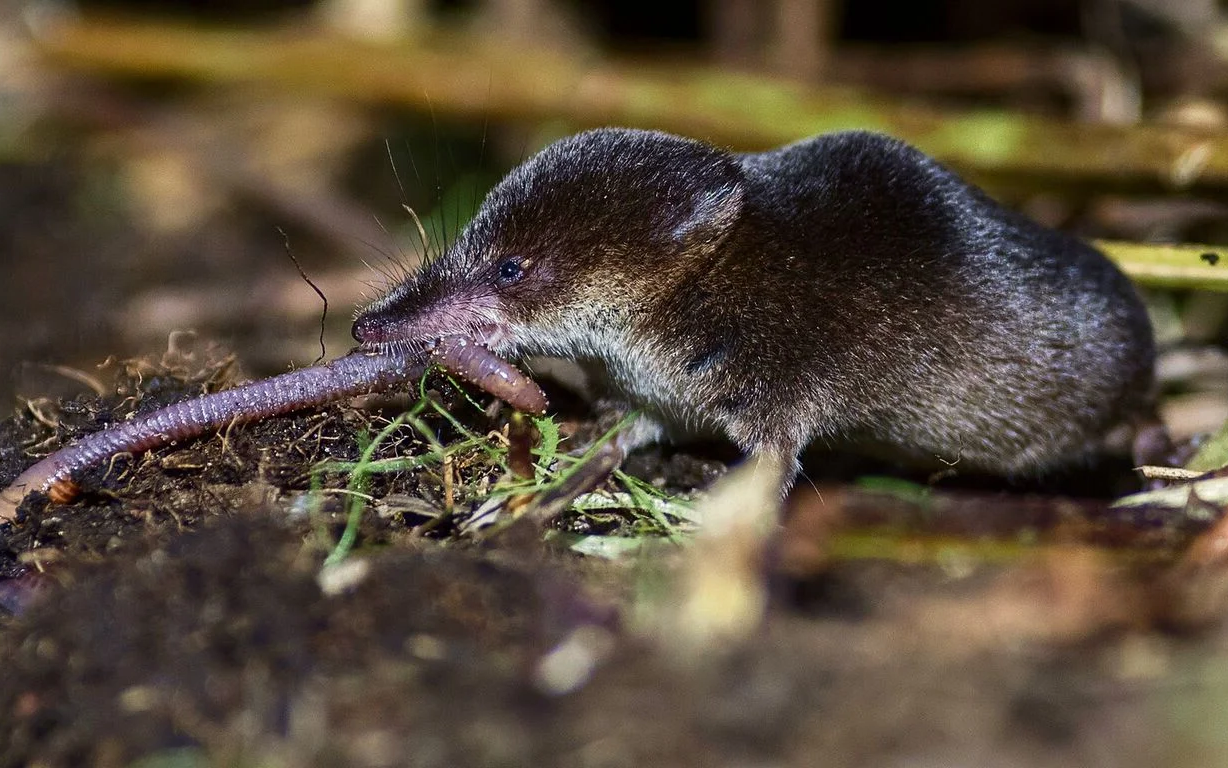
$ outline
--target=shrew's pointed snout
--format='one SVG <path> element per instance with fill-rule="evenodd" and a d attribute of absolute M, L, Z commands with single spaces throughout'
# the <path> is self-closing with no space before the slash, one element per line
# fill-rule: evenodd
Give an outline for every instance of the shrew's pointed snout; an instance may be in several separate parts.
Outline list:
<path fill-rule="evenodd" d="M 361 344 L 372 344 L 385 340 L 386 333 L 383 327 L 385 324 L 380 322 L 380 319 L 373 314 L 364 312 L 357 317 L 352 325 L 351 332 L 352 337 Z"/>
<path fill-rule="evenodd" d="M 431 336 L 431 330 L 423 327 L 422 319 L 431 313 L 427 309 L 437 300 L 438 281 L 426 279 L 425 272 L 394 287 L 390 292 L 360 309 L 352 325 L 351 334 L 355 340 L 364 345 L 375 346 L 399 342 L 414 342 L 423 340 Z"/>
<path fill-rule="evenodd" d="M 377 345 L 405 339 L 404 318 L 401 313 L 377 306 L 372 306 L 361 311 L 356 318 L 351 329 L 351 333 L 354 339 L 364 345 Z"/>
<path fill-rule="evenodd" d="M 483 328 L 497 326 L 506 321 L 491 290 L 476 290 L 471 286 L 424 283 L 420 280 L 399 287 L 390 294 L 360 310 L 352 326 L 351 335 L 364 346 L 376 348 L 388 345 L 427 345 L 444 335 L 483 336 Z"/>

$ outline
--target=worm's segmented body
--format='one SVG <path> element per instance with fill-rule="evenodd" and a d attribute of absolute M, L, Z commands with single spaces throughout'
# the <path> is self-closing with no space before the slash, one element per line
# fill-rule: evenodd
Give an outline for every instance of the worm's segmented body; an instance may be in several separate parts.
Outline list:
<path fill-rule="evenodd" d="M 0 492 L 0 521 L 13 518 L 20 500 L 31 491 L 44 491 L 56 502 L 68 502 L 80 492 L 72 479 L 74 474 L 119 453 L 135 454 L 207 433 L 233 423 L 247 423 L 344 398 L 385 389 L 420 376 L 428 365 L 424 355 L 392 351 L 375 352 L 357 351 L 327 363 L 290 372 L 230 389 L 179 402 L 145 415 L 89 435 L 39 461 L 17 477 L 9 487 Z M 500 398 L 519 410 L 538 415 L 545 413 L 547 401 L 539 386 L 512 365 L 496 356 L 485 347 L 465 337 L 452 336 L 441 339 L 431 352 L 434 361 L 449 371 Z"/>
<path fill-rule="evenodd" d="M 231 423 L 246 423 L 318 405 L 345 397 L 389 388 L 397 383 L 420 376 L 426 366 L 420 355 L 377 354 L 355 352 L 324 364 L 300 369 L 226 390 L 183 401 L 89 435 L 41 460 L 24 471 L 0 495 L 0 520 L 11 519 L 18 503 L 30 491 L 44 491 L 58 501 L 68 501 L 78 493 L 72 481 L 73 474 L 119 453 L 139 453 L 221 428 Z"/>
<path fill-rule="evenodd" d="M 546 396 L 534 381 L 509 362 L 498 357 L 483 345 L 463 336 L 448 336 L 439 340 L 432 352 L 436 361 L 447 370 L 506 402 L 518 410 L 533 415 L 544 415 L 548 404 Z"/>

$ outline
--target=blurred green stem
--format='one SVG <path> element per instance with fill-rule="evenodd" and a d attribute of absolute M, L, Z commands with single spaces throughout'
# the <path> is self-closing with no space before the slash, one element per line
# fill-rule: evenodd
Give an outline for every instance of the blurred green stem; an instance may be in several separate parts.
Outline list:
<path fill-rule="evenodd" d="M 617 62 L 579 58 L 507 41 L 433 31 L 397 45 L 377 45 L 321 33 L 301 26 L 293 29 L 219 29 L 181 23 L 106 21 L 86 18 L 66 21 L 44 28 L 36 44 L 49 63 L 90 72 L 153 79 L 182 78 L 214 84 L 260 84 L 361 101 L 389 103 L 471 117 L 566 121 L 573 125 L 623 124 L 669 130 L 740 148 L 762 148 L 833 130 L 859 128 L 888 132 L 985 181 L 994 176 L 1045 177 L 1053 182 L 1092 179 L 1103 185 L 1146 185 L 1173 188 L 1228 184 L 1228 138 L 1219 133 L 1156 125 L 1126 126 L 1080 124 L 996 110 L 940 110 L 847 88 L 807 84 L 675 63 Z"/>

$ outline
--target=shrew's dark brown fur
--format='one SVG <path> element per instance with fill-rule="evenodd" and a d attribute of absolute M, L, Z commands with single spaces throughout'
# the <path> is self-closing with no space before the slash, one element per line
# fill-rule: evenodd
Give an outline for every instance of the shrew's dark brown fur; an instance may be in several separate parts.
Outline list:
<path fill-rule="evenodd" d="M 478 214 L 450 250 L 358 315 L 353 333 L 367 345 L 417 345 L 446 334 L 464 333 L 490 344 L 499 355 L 552 355 L 592 362 L 604 371 L 613 395 L 646 415 L 624 440 L 627 448 L 677 430 L 721 430 L 747 452 L 775 455 L 789 467 L 810 440 L 863 445 L 923 464 L 958 460 L 962 468 L 1008 475 L 1033 474 L 1079 460 L 1097 450 L 1108 430 L 1151 417 L 1154 351 L 1147 315 L 1130 282 L 1093 247 L 1008 211 L 914 148 L 888 137 L 858 131 L 826 135 L 760 154 L 733 154 L 700 142 L 656 132 L 602 128 L 559 141 L 518 167 L 490 192 Z"/>

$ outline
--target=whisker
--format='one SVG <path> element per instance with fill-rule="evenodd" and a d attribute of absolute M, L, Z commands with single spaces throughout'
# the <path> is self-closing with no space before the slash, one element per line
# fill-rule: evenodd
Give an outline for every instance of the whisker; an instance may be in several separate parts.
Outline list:
<path fill-rule="evenodd" d="M 429 254 L 429 245 L 426 232 L 421 219 L 415 210 L 410 205 L 403 205 L 404 208 L 411 217 L 415 223 L 418 235 L 423 246 L 424 258 L 424 262 L 426 259 L 426 255 Z"/>
<path fill-rule="evenodd" d="M 400 193 L 402 205 L 408 203 L 405 188 L 400 177 L 399 171 L 396 165 L 392 151 L 390 142 L 386 138 L 385 142 L 386 150 L 394 177 Z M 412 154 L 411 156 L 411 166 L 412 164 Z"/>

